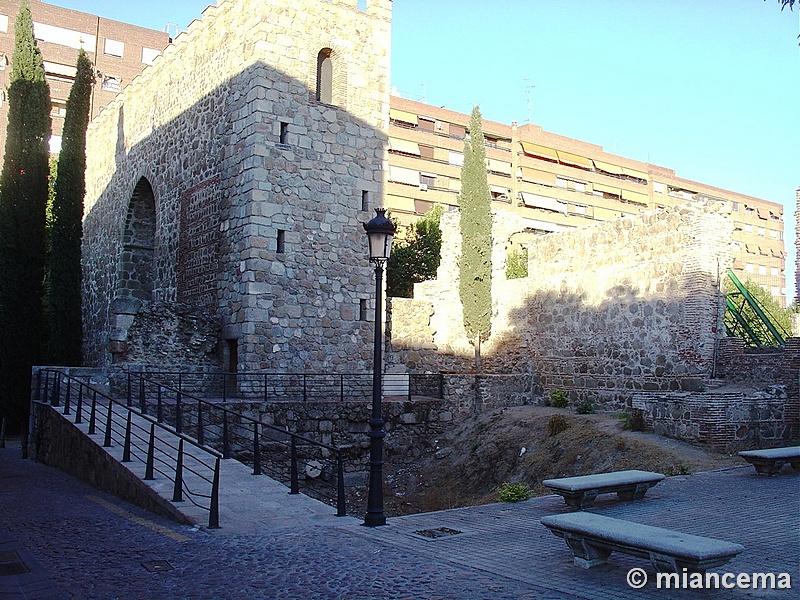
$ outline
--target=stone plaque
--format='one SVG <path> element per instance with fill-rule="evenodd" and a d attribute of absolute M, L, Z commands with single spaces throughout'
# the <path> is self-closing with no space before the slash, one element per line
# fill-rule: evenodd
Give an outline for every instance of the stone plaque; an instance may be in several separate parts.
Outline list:
<path fill-rule="evenodd" d="M 217 299 L 217 277 L 219 266 L 220 245 L 219 241 L 220 215 L 224 202 L 220 188 L 220 177 L 216 176 L 182 193 L 181 198 L 180 231 L 178 254 L 177 290 L 179 302 L 196 305 L 215 306 Z"/>

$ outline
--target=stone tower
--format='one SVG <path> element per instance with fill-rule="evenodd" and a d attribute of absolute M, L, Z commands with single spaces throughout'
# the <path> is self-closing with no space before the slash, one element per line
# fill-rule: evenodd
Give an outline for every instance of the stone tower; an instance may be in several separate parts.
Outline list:
<path fill-rule="evenodd" d="M 93 121 L 89 128 L 84 249 L 84 295 L 85 355 L 87 364 L 102 366 L 114 362 L 152 362 L 162 367 L 191 364 L 228 369 L 363 371 L 371 361 L 369 306 L 373 306 L 374 284 L 361 223 L 370 219 L 383 194 L 386 130 L 388 125 L 391 0 L 367 0 L 364 11 L 355 0 L 219 0 L 182 34 Z"/>
<path fill-rule="evenodd" d="M 796 296 L 795 300 L 798 305 L 800 305 L 800 186 L 796 190 L 796 206 L 795 217 L 796 221 L 795 228 L 795 237 L 796 259 L 795 268 L 796 266 L 795 283 Z M 796 333 L 800 333 L 799 329 Z"/>

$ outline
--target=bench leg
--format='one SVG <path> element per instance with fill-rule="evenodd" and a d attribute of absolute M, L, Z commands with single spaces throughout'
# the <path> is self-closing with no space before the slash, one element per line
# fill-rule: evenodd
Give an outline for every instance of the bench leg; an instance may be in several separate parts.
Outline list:
<path fill-rule="evenodd" d="M 575 493 L 562 493 L 563 496 L 567 505 L 573 508 L 580 509 L 588 508 L 592 505 L 598 494 L 598 490 L 587 490 L 587 491 Z"/>
<path fill-rule="evenodd" d="M 612 552 L 604 548 L 599 548 L 592 545 L 582 538 L 566 532 L 563 537 L 572 551 L 574 559 L 574 564 L 585 569 L 589 569 L 598 565 L 606 563 L 608 557 Z"/>
<path fill-rule="evenodd" d="M 786 461 L 782 459 L 763 459 L 752 462 L 757 473 L 770 476 L 779 473 Z"/>
<path fill-rule="evenodd" d="M 628 501 L 642 499 L 651 485 L 647 483 L 637 484 L 626 490 L 620 491 L 617 493 L 618 499 Z"/>

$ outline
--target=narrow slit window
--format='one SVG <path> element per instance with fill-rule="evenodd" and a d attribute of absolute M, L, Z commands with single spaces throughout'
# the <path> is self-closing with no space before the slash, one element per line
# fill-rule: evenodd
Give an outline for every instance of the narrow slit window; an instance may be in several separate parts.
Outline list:
<path fill-rule="evenodd" d="M 280 135 L 279 140 L 281 144 L 288 144 L 288 126 L 289 124 L 285 122 L 280 122 Z"/>
<path fill-rule="evenodd" d="M 331 54 L 331 50 L 326 48 L 320 51 L 317 58 L 317 82 L 316 99 L 322 103 L 329 104 L 333 104 L 333 63 Z"/>
<path fill-rule="evenodd" d="M 285 230 L 277 230 L 276 249 L 277 254 L 285 254 Z"/>
<path fill-rule="evenodd" d="M 367 308 L 367 299 L 359 299 L 359 321 L 368 321 Z"/>
<path fill-rule="evenodd" d="M 361 211 L 369 211 L 370 209 L 369 196 L 369 192 L 366 190 L 362 190 L 361 197 Z"/>

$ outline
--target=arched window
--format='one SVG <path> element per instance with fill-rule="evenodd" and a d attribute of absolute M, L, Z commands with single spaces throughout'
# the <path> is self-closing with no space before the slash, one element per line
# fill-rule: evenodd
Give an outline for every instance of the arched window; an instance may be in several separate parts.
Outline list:
<path fill-rule="evenodd" d="M 317 58 L 316 99 L 321 102 L 327 104 L 333 104 L 333 68 L 332 51 L 328 47 L 319 52 Z"/>
<path fill-rule="evenodd" d="M 129 205 L 124 232 L 122 254 L 118 269 L 118 285 L 117 297 L 151 301 L 153 289 L 153 259 L 155 242 L 156 222 L 155 200 L 152 188 L 147 179 L 142 176 L 134 189 Z"/>

